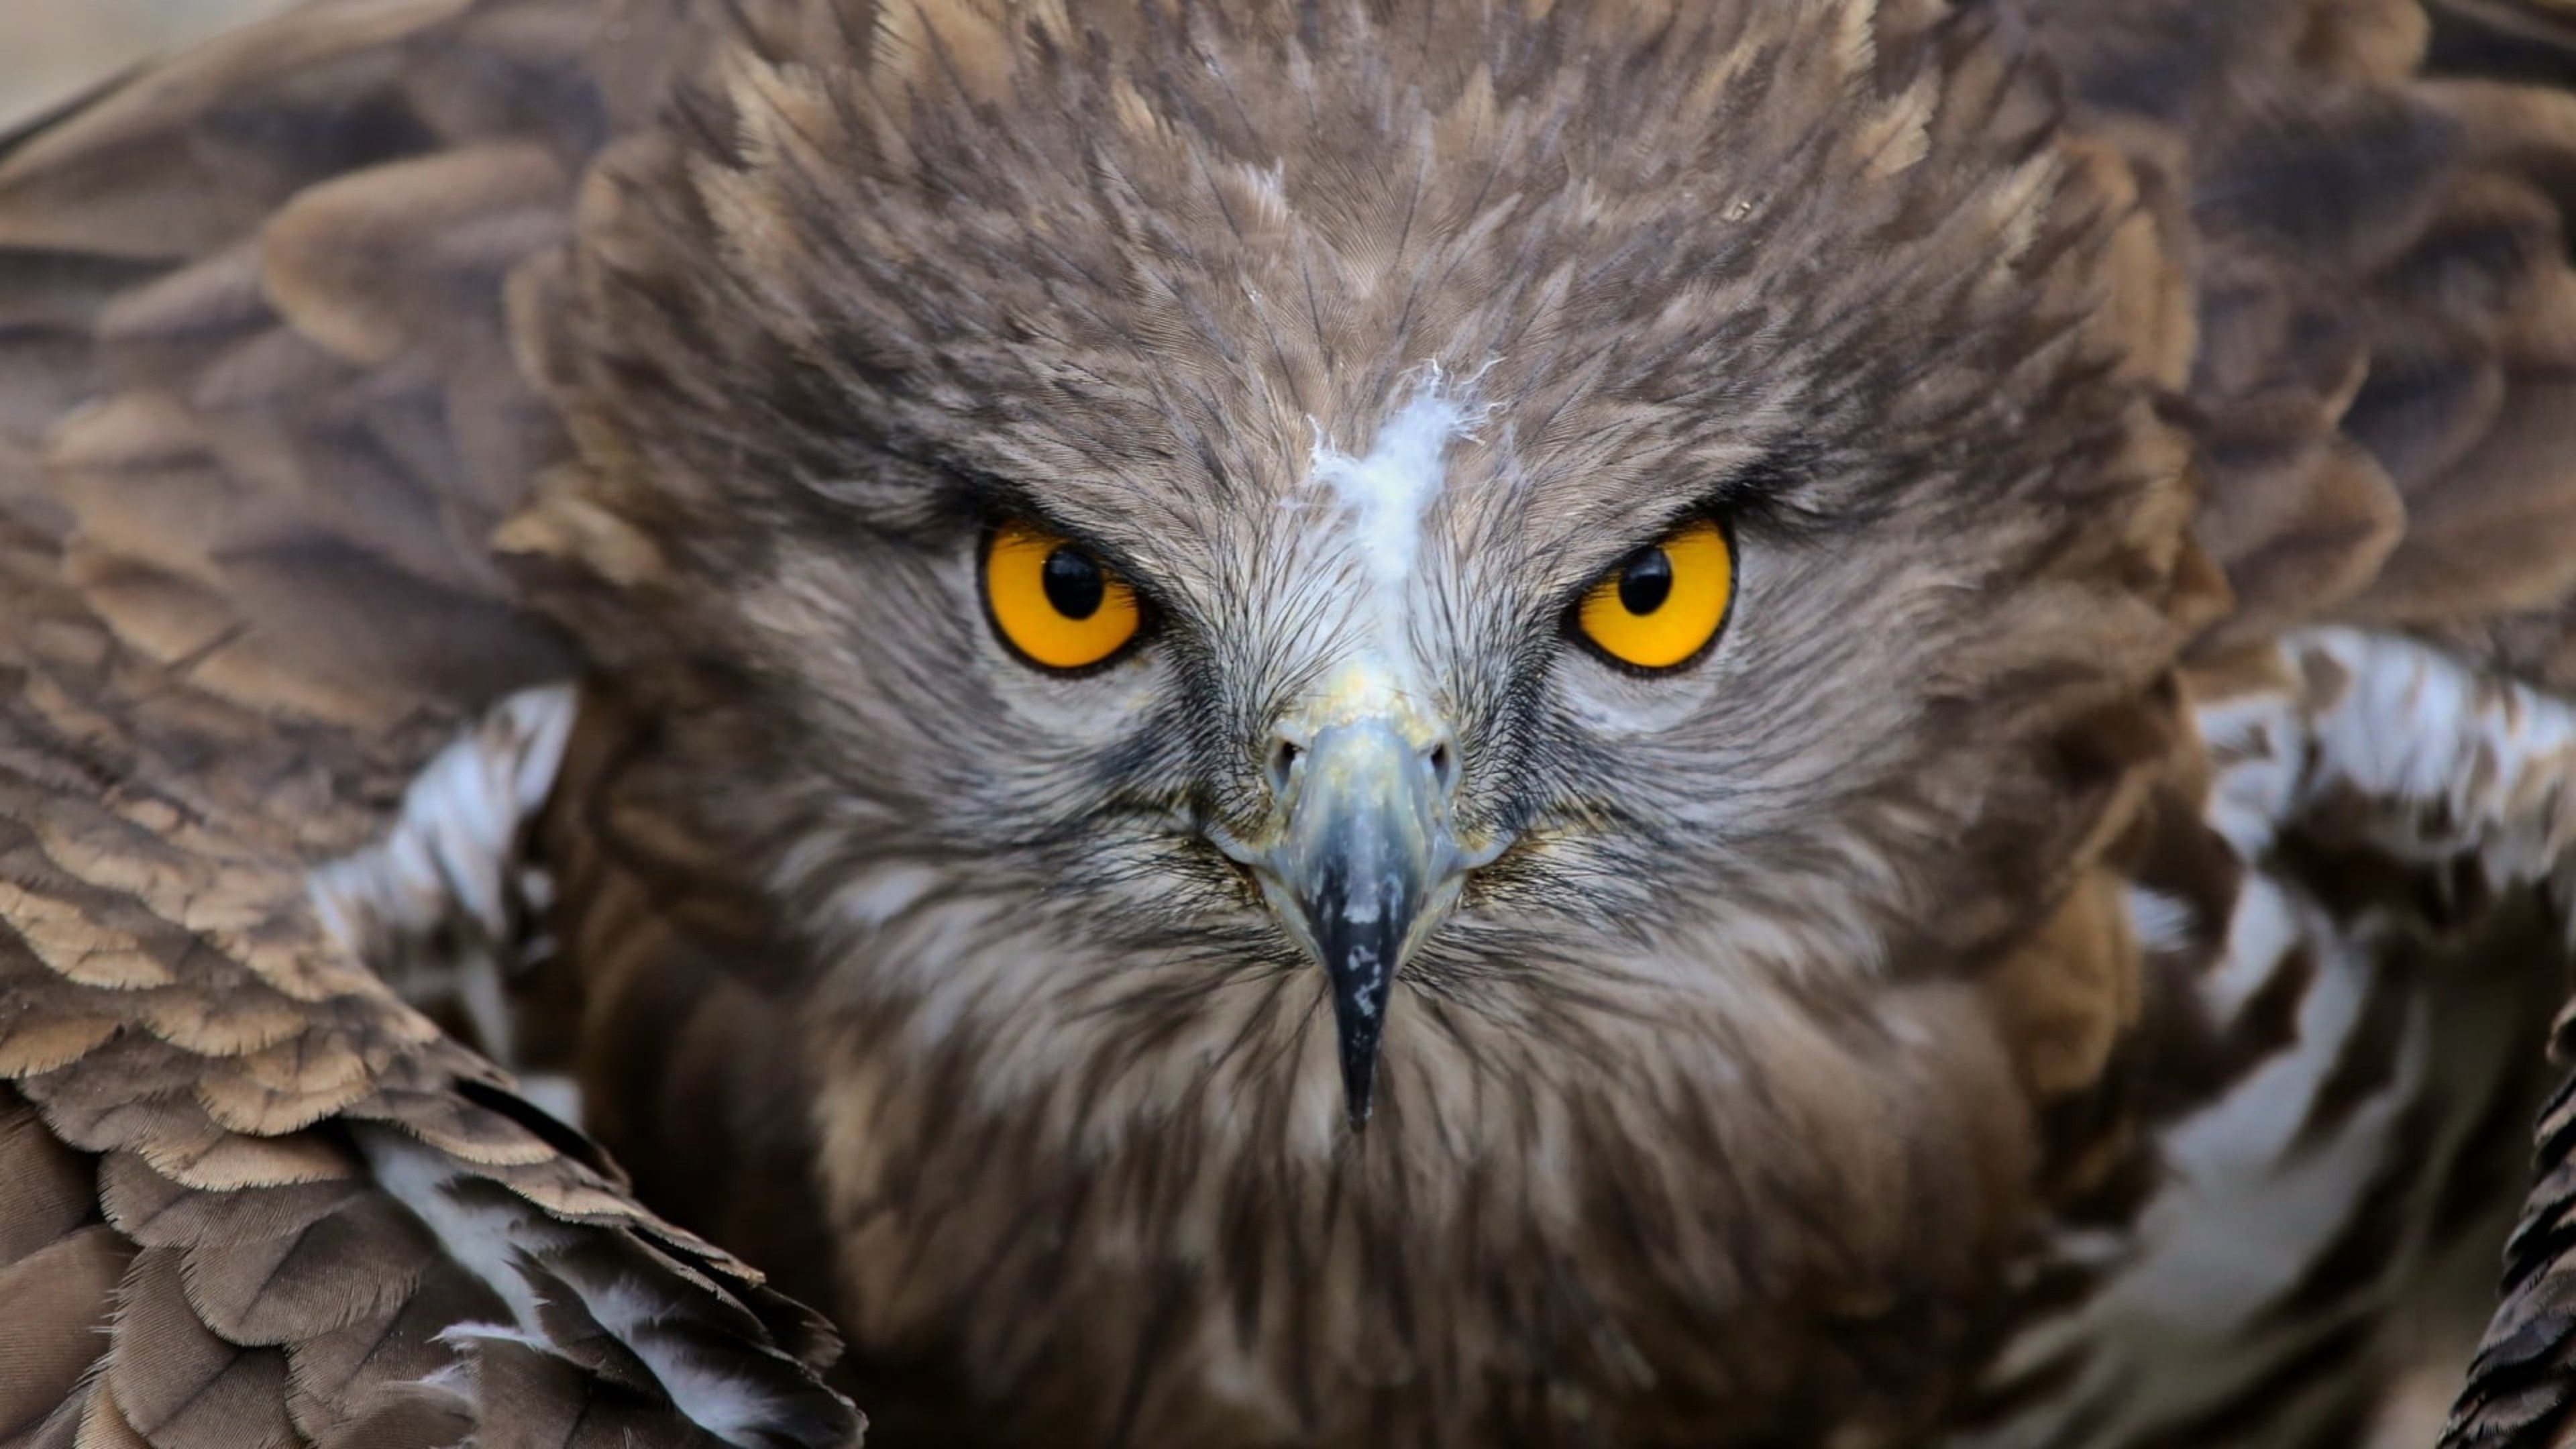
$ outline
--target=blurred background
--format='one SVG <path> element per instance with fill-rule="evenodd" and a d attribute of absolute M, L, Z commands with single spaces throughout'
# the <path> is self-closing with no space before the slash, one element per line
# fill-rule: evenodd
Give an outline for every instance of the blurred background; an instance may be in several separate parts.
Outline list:
<path fill-rule="evenodd" d="M 181 46 L 227 26 L 284 8 L 292 0 L 0 0 L 0 128 L 72 95 L 128 64 Z"/>

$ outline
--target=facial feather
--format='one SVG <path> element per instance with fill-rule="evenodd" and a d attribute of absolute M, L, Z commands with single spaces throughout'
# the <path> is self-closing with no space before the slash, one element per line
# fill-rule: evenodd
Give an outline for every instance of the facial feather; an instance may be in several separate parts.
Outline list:
<path fill-rule="evenodd" d="M 1922 1406 L 1854 1365 L 1869 1344 L 1974 1331 L 1926 1307 L 1991 1267 L 2027 1186 L 2029 1142 L 2005 1049 L 1959 985 L 1996 946 L 2032 931 L 2124 817 L 2171 705 L 2151 689 L 2191 623 L 2182 455 L 2153 409 L 2170 361 L 2121 342 L 2141 312 L 2179 305 L 2114 159 L 2064 141 L 2047 89 L 1970 16 L 1925 3 L 1454 8 L 1113 6 L 1073 15 L 923 4 L 899 19 L 812 2 L 874 47 L 780 66 L 744 53 L 683 124 L 628 157 L 630 203 L 594 207 L 574 270 L 565 401 L 590 449 L 565 496 L 630 523 L 670 559 L 656 637 L 607 646 L 672 691 L 674 726 L 734 781 L 711 826 L 766 862 L 836 966 L 814 1042 L 857 1335 L 885 1346 L 964 1320 L 985 1392 L 1012 1394 L 1026 1305 L 1094 1303 L 1101 1400 L 1019 1405 L 1106 1439 L 1135 1426 L 1222 1439 L 1360 1419 L 1468 1435 L 1522 1392 L 1532 1413 L 1731 1412 L 1750 1441 L 1857 1394 L 1894 1425 Z M 1261 829 L 1278 724 L 1370 648 L 1397 655 L 1456 738 L 1460 838 L 1508 843 L 1410 964 L 1388 1018 L 1382 1115 L 1358 1141 L 1342 1127 L 1323 984 L 1211 838 Z M 1123 662 L 1070 679 L 1034 672 L 993 639 L 976 601 L 977 536 L 1017 516 L 1078 540 L 1146 599 L 1152 634 Z M 1689 516 L 1726 517 L 1741 551 L 1734 620 L 1707 661 L 1666 679 L 1625 676 L 1569 645 L 1566 610 L 1594 579 Z M 1795 1385 L 1760 1380 L 1768 1342 L 1825 1338 Z M 1847 1292 L 1876 1306 L 1820 1326 L 1788 1306 Z M 1030 1215 L 1062 1223 L 1063 1260 L 1020 1242 Z M 1376 1365 L 1400 1364 L 1405 1396 L 1358 1391 Z M 1467 1299 L 1504 1281 L 1528 1296 L 1470 1314 Z"/>

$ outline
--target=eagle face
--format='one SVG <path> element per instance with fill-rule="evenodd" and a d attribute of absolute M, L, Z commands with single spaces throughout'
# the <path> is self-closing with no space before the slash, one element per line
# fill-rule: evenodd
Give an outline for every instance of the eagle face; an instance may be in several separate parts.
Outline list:
<path fill-rule="evenodd" d="M 2046 87 L 1977 22 L 1926 4 L 1596 4 L 1514 10 L 889 8 L 817 53 L 742 43 L 680 124 L 636 146 L 584 217 L 556 368 L 587 455 L 570 495 L 651 558 L 662 661 L 724 674 L 691 708 L 731 783 L 721 809 L 835 961 L 820 1038 L 837 1183 L 853 1201 L 936 1179 L 947 1206 L 907 1220 L 911 1277 L 852 1291 L 863 1338 L 929 1312 L 941 1256 L 1002 1252 L 998 1213 L 1112 1214 L 1187 1275 L 1238 1191 L 1237 1297 L 1296 1255 L 1332 1315 L 1391 1293 L 1436 1305 L 1503 1256 L 1587 1277 L 1581 1300 L 1524 1304 L 1436 1374 L 1528 1373 L 1585 1319 L 1618 1337 L 1642 1314 L 1729 1325 L 1647 1376 L 1725 1402 L 1715 1369 L 1815 1285 L 1964 1281 L 1996 1252 L 2028 1165 L 2007 1047 L 1971 1008 L 1968 969 L 2044 914 L 2113 829 L 2184 626 L 2183 456 L 2152 404 L 2181 351 L 2150 223 L 2125 168 L 2065 136 Z M 1378 1223 L 1407 1251 L 1361 1264 L 1335 1215 Z M 1077 1185 L 1160 1161 L 1173 1181 L 1084 1197 Z M 1663 1246 L 1607 1261 L 1641 1212 Z"/>

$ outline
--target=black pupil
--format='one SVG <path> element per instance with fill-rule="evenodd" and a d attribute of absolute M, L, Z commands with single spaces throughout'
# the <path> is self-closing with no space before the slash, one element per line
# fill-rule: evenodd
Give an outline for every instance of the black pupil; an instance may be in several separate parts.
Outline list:
<path fill-rule="evenodd" d="M 1633 616 L 1648 616 L 1659 610 L 1669 599 L 1673 584 L 1670 559 L 1662 548 L 1651 548 L 1640 551 L 1623 566 L 1618 583 L 1619 598 L 1624 609 Z"/>
<path fill-rule="evenodd" d="M 1106 581 L 1098 564 L 1082 552 L 1068 546 L 1055 549 L 1047 558 L 1043 567 L 1042 586 L 1049 603 L 1064 617 L 1078 621 L 1088 619 L 1099 610 L 1105 598 Z"/>

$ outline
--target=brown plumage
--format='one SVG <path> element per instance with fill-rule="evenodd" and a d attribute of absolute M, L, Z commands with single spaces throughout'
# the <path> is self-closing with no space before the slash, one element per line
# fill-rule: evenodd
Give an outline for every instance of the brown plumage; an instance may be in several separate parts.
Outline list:
<path fill-rule="evenodd" d="M 0 1439 L 27 1444 L 567 1443 L 715 1442 L 672 1405 L 728 1384 L 750 1404 L 733 1442 L 834 1442 L 851 1434 L 852 1411 L 814 1381 L 834 1339 L 739 1262 L 643 1209 L 597 1150 L 524 1104 L 504 1076 L 396 998 L 357 950 L 314 909 L 310 868 L 378 837 L 409 776 L 483 703 L 571 666 L 561 639 L 516 606 L 479 541 L 524 493 L 544 423 L 511 377 L 499 287 L 516 254 L 557 241 L 578 140 L 554 158 L 523 123 L 591 93 L 578 34 L 438 4 L 328 13 L 229 41 L 8 142 L 0 286 L 8 295 L 5 580 L 8 946 L 0 960 L 0 1144 L 9 1345 L 0 1352 Z M 488 950 L 510 950 L 520 910 L 496 908 Z M 522 66 L 504 85 L 481 46 Z M 511 719 L 489 724 L 497 748 L 516 748 Z M 541 90 L 550 53 L 565 89 Z"/>
<path fill-rule="evenodd" d="M 2576 722 L 2564 622 L 2576 585 L 2576 276 L 2567 263 L 2576 37 L 2548 6 L 2371 0 L 1939 0 L 1010 6 L 978 0 L 330 0 L 125 81 L 0 145 L 0 816 L 0 1443 L 840 1443 L 863 1406 L 895 1444 L 2351 1444 L 2399 1368 L 2461 1361 L 2426 1302 L 2484 1292 L 2560 987 Z M 2575 1407 L 2548 1176 L 2454 1440 L 2540 1444 Z M 1000 639 L 982 539 L 1031 522 L 1141 597 L 1138 644 L 1061 674 Z M 1579 641 L 1578 601 L 1696 519 L 1723 524 L 1732 600 L 1712 644 L 1651 676 Z M 1344 767 L 1422 814 L 1342 820 Z"/>

